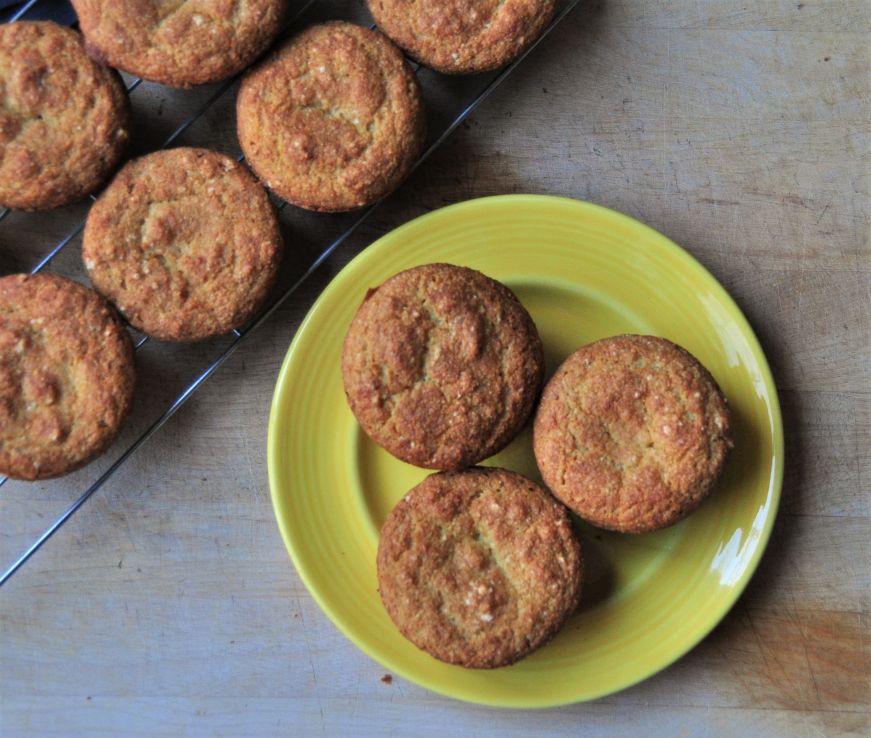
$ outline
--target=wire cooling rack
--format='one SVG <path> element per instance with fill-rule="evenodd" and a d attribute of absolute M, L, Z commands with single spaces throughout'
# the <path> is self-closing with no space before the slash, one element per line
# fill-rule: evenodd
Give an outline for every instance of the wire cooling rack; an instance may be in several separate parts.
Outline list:
<path fill-rule="evenodd" d="M 265 306 L 248 324 L 221 339 L 187 346 L 162 343 L 130 329 L 139 360 L 139 385 L 135 416 L 114 446 L 105 456 L 61 481 L 43 483 L 48 497 L 61 490 L 76 495 L 48 527 L 38 534 L 6 568 L 0 578 L 0 587 L 98 491 L 181 407 L 216 370 L 317 271 L 323 268 L 329 257 L 372 215 L 380 202 L 356 214 L 324 216 L 307 213 L 273 198 L 281 219 L 286 242 L 291 231 L 293 241 L 310 245 L 303 249 L 286 248 L 284 271 Z M 172 122 L 169 134 L 163 120 L 150 127 L 133 156 L 174 145 L 200 145 L 223 150 L 243 160 L 240 150 L 226 151 L 226 134 L 222 146 L 213 145 L 214 128 L 232 114 L 232 96 L 227 94 L 238 86 L 238 76 L 223 82 L 186 91 L 175 91 L 123 74 L 133 110 L 133 138 L 137 139 L 136 120 L 139 110 L 161 116 L 165 95 L 176 95 L 174 101 L 184 100 L 182 119 Z M 499 72 L 469 77 L 444 77 L 409 60 L 419 79 L 428 108 L 429 140 L 414 169 L 421 165 L 447 138 L 514 70 L 533 49 L 578 5 L 579 0 L 559 1 L 557 14 L 536 43 L 519 58 Z M 85 279 L 79 256 L 72 253 L 83 229 L 86 212 L 81 205 L 76 213 L 66 209 L 58 222 L 76 223 L 58 237 L 52 214 L 32 214 L 0 210 L 0 236 L 25 232 L 48 235 L 28 265 L 0 266 L 0 273 L 23 270 L 35 273 L 48 268 L 75 279 Z M 278 42 L 309 23 L 339 17 L 373 27 L 361 1 L 304 0 L 296 5 Z M 57 0 L 29 0 L 12 12 L 8 20 L 52 18 L 62 22 L 75 20 L 68 3 Z M 141 364 L 157 364 L 171 353 L 173 366 L 184 366 L 187 371 L 167 382 L 167 376 L 150 377 Z M 158 395 L 141 412 L 139 394 Z M 19 504 L 28 504 L 28 494 L 14 495 Z M 155 355 L 146 363 L 142 354 L 152 348 Z M 29 484 L 10 480 L 6 489 Z M 0 488 L 8 481 L 0 475 Z"/>

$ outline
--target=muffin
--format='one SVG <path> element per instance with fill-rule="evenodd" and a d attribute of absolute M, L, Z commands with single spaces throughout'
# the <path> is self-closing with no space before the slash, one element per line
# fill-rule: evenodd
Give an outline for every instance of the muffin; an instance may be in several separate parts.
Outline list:
<path fill-rule="evenodd" d="M 431 264 L 402 271 L 368 293 L 353 320 L 344 341 L 342 363 L 344 386 L 349 405 L 364 431 L 378 444 L 401 460 L 425 468 L 455 470 L 470 466 L 500 450 L 516 436 L 531 414 L 543 380 L 543 357 L 541 341 L 531 317 L 507 287 L 474 270 L 446 264 Z"/>
<path fill-rule="evenodd" d="M 559 500 L 595 526 L 623 532 L 640 533 L 663 528 L 682 519 L 702 502 L 719 476 L 732 445 L 728 404 L 710 373 L 686 350 L 665 339 L 649 336 L 625 335 L 600 340 L 576 351 L 559 368 L 545 388 L 534 422 L 534 453 L 544 481 Z"/>
<path fill-rule="evenodd" d="M 492 668 L 509 665 L 547 643 L 577 607 L 582 582 L 582 554 L 565 509 L 536 484 L 518 474 L 502 469 L 473 468 L 465 471 L 433 474 L 417 486 L 394 507 L 382 528 L 377 557 L 379 591 L 388 614 L 405 638 L 439 660 L 472 668 Z"/>
<path fill-rule="evenodd" d="M 20 22 L 0 25 L 0 206 L 23 210 L 44 210 L 68 204 L 91 192 L 105 180 L 121 158 L 128 140 L 128 100 L 117 74 L 91 60 L 86 54 L 81 35 L 52 22 Z"/>
<path fill-rule="evenodd" d="M 0 278 L 0 473 L 16 479 L 33 480 L 59 476 L 79 468 L 104 451 L 116 437 L 132 405 L 135 373 L 131 340 L 112 307 L 94 291 L 69 280 L 48 274 L 30 275 L 17 274 Z"/>
<path fill-rule="evenodd" d="M 345 22 L 333 22 L 311 27 L 295 37 L 243 79 L 237 102 L 238 136 L 249 165 L 268 187 L 292 204 L 314 211 L 345 211 L 364 207 L 386 196 L 405 179 L 421 151 L 425 134 L 425 114 L 421 95 L 416 79 L 398 49 L 380 33 Z"/>
<path fill-rule="evenodd" d="M 241 71 L 265 51 L 279 31 L 287 4 L 286 0 L 195 0 L 184 2 L 166 2 L 162 0 L 72 0 L 90 52 L 95 58 L 147 80 L 181 88 L 224 79 Z"/>
<path fill-rule="evenodd" d="M 368 0 L 369 9 L 379 28 L 397 44 L 426 66 L 446 74 L 465 74 L 495 70 L 516 58 L 537 39 L 554 16 L 556 5 L 555 0 L 423 0 L 411 4 L 406 0 Z"/>
<path fill-rule="evenodd" d="M 265 191 L 241 164 L 220 153 L 198 148 L 177 148 L 153 153 L 127 163 L 92 207 L 86 223 L 82 247 L 85 265 L 96 289 L 114 302 L 132 325 L 149 336 L 172 341 L 194 341 L 229 332 L 245 323 L 262 304 L 276 275 L 283 247 L 276 215 Z"/>

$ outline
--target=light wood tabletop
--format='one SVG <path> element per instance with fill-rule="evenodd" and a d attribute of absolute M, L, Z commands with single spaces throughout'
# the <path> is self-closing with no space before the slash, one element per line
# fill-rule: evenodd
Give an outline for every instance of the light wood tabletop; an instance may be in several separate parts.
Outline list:
<path fill-rule="evenodd" d="M 351 736 L 680 735 L 868 735 L 871 731 L 871 370 L 871 4 L 866 0 L 720 0 L 585 0 L 409 181 L 274 314 L 149 442 L 0 591 L 0 731 L 4 736 L 87 735 Z M 783 409 L 787 459 L 782 501 L 768 549 L 742 598 L 706 639 L 674 665 L 632 688 L 595 701 L 542 711 L 494 710 L 443 698 L 385 671 L 344 637 L 323 614 L 298 577 L 281 540 L 270 503 L 265 452 L 268 411 L 279 366 L 306 310 L 342 266 L 380 235 L 420 214 L 473 197 L 516 192 L 556 194 L 597 202 L 644 221 L 688 250 L 720 280 L 748 317 L 771 364 Z M 0 564 L 7 565 L 77 496 L 92 470 L 49 483 L 8 483 L 0 489 Z M 0 274 L 25 269 L 87 211 L 85 203 L 37 218 L 12 213 L 0 227 Z M 144 85 L 133 101 L 139 152 L 154 146 L 205 94 Z M 191 349 L 148 344 L 140 353 L 139 417 L 165 401 L 191 363 Z M 232 90 L 181 140 L 234 152 Z M 318 250 L 311 236 L 295 237 L 289 208 L 283 211 L 288 249 L 287 280 Z M 80 241 L 74 241 L 56 269 L 75 272 Z M 320 2 L 327 14 L 347 15 L 349 2 Z M 307 235 L 332 223 L 329 215 L 310 219 Z"/>

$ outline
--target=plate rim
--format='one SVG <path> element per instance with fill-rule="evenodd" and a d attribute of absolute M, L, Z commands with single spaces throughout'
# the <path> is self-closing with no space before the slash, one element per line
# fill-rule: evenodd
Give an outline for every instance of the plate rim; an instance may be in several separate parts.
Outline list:
<path fill-rule="evenodd" d="M 514 193 L 475 198 L 441 207 L 411 219 L 384 234 L 366 246 L 334 275 L 309 309 L 297 329 L 281 364 L 270 405 L 267 434 L 267 462 L 270 497 L 279 532 L 296 571 L 309 593 L 334 626 L 356 647 L 377 663 L 412 683 L 433 693 L 470 704 L 509 709 L 548 709 L 591 701 L 625 690 L 667 669 L 701 643 L 722 621 L 741 597 L 755 574 L 767 548 L 781 502 L 785 462 L 785 444 L 780 399 L 768 359 L 752 326 L 741 308 L 719 280 L 693 255 L 660 231 L 624 213 L 593 202 L 563 196 Z M 768 512 L 759 538 L 738 582 L 730 588 L 723 604 L 693 639 L 684 647 L 678 649 L 663 662 L 612 687 L 573 699 L 537 700 L 529 703 L 472 697 L 425 684 L 404 669 L 377 656 L 365 641 L 357 637 L 324 600 L 301 561 L 301 556 L 284 521 L 283 504 L 277 491 L 279 442 L 276 426 L 283 394 L 299 346 L 309 324 L 314 321 L 340 278 L 357 268 L 358 264 L 377 257 L 388 238 L 392 240 L 423 222 L 439 217 L 446 211 L 473 209 L 482 205 L 520 203 L 553 203 L 578 208 L 579 212 L 598 212 L 634 228 L 639 228 L 661 242 L 663 247 L 711 284 L 719 301 L 734 312 L 736 319 L 754 354 L 768 395 L 769 425 L 772 447 L 772 473 L 768 488 Z"/>

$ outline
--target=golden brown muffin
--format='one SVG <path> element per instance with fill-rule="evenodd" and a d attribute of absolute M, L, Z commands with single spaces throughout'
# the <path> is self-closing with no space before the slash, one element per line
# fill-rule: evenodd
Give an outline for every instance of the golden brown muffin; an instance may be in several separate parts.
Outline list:
<path fill-rule="evenodd" d="M 114 440 L 132 405 L 135 371 L 130 337 L 112 307 L 94 291 L 59 276 L 18 274 L 0 278 L 0 473 L 19 479 L 32 480 L 59 476 L 81 467 L 105 450 Z"/>
<path fill-rule="evenodd" d="M 345 22 L 333 22 L 308 28 L 244 78 L 237 101 L 237 122 L 239 139 L 250 166 L 270 189 L 297 206 L 316 211 L 346 211 L 376 202 L 396 188 L 409 173 L 420 152 L 425 136 L 425 114 L 418 84 L 400 52 L 382 34 Z"/>
<path fill-rule="evenodd" d="M 128 100 L 117 74 L 91 60 L 85 52 L 81 35 L 52 22 L 19 22 L 0 26 L 0 206 L 25 210 L 40 210 L 62 206 L 91 192 L 103 182 L 118 163 L 128 141 Z"/>
<path fill-rule="evenodd" d="M 90 52 L 95 58 L 148 80 L 176 87 L 188 87 L 229 77 L 247 67 L 267 48 L 278 32 L 288 0 L 72 0 Z"/>
<path fill-rule="evenodd" d="M 157 152 L 129 162 L 91 208 L 84 231 L 83 250 L 85 265 L 96 289 L 113 301 L 134 327 L 147 334 L 164 340 L 195 341 L 228 332 L 246 322 L 263 302 L 276 275 L 283 247 L 276 215 L 265 191 L 242 165 L 223 154 L 199 148 L 180 148 Z"/>
<path fill-rule="evenodd" d="M 342 365 L 345 393 L 352 410 L 364 431 L 377 443 L 398 458 L 421 467 L 454 470 L 469 466 L 499 451 L 513 439 L 529 418 L 543 382 L 543 355 L 541 342 L 531 317 L 507 287 L 477 271 L 447 264 L 431 264 L 403 271 L 369 292 L 354 318 L 344 341 Z"/>
<path fill-rule="evenodd" d="M 517 57 L 536 40 L 553 17 L 556 6 L 555 0 L 416 0 L 368 0 L 369 9 L 380 29 L 396 43 L 426 66 L 446 74 L 467 74 L 498 69 Z"/>
<path fill-rule="evenodd" d="M 561 365 L 544 390 L 534 423 L 534 451 L 543 479 L 556 496 L 581 517 L 597 526 L 623 532 L 638 533 L 664 528 L 683 518 L 701 503 L 718 477 L 731 447 L 730 416 L 726 401 L 710 373 L 687 351 L 665 339 L 649 336 L 624 335 L 597 341 L 576 351 Z"/>
<path fill-rule="evenodd" d="M 571 527 L 567 511 L 539 486 L 519 474 L 502 469 L 473 468 L 466 471 L 432 474 L 402 499 L 390 513 L 382 529 L 377 558 L 379 592 L 389 615 L 405 638 L 439 660 L 472 668 L 493 668 L 511 664 L 548 642 L 578 605 L 583 567 L 581 549 Z"/>

